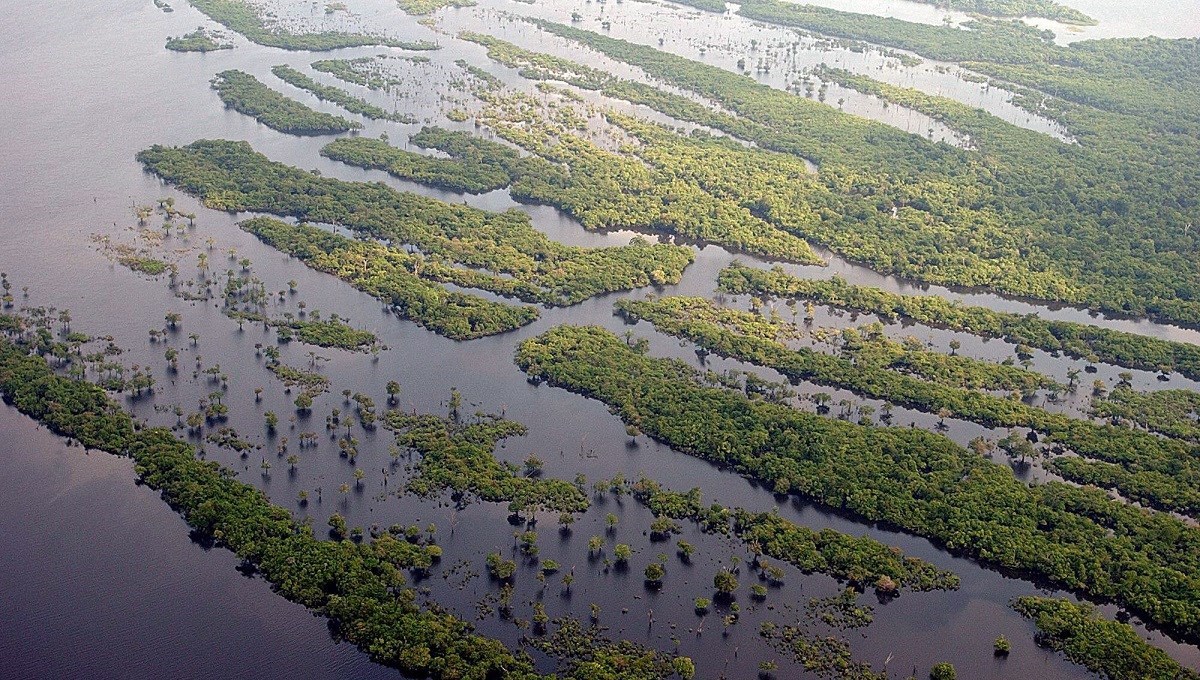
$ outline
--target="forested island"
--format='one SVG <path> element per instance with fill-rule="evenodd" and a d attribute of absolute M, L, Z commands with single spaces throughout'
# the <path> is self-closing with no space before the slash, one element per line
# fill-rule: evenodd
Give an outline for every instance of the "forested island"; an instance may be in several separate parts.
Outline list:
<path fill-rule="evenodd" d="M 360 128 L 361 124 L 333 115 L 316 111 L 271 89 L 253 76 L 241 71 L 231 70 L 218 73 L 211 83 L 225 105 L 239 112 L 253 117 L 264 125 L 285 133 L 301 135 L 319 135 L 340 133 Z"/>

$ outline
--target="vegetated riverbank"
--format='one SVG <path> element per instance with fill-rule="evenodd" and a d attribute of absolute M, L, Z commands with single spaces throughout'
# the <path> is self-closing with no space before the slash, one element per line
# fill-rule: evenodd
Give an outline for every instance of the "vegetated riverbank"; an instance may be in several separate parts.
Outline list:
<path fill-rule="evenodd" d="M 788 407 L 750 400 L 743 394 L 700 385 L 695 370 L 679 362 L 645 357 L 607 331 L 593 327 L 560 326 L 520 345 L 516 362 L 533 378 L 604 401 L 625 420 L 674 448 L 735 469 L 747 476 L 870 521 L 881 522 L 929 538 L 958 553 L 975 557 L 992 566 L 1013 569 L 1096 598 L 1115 600 L 1160 625 L 1192 640 L 1200 636 L 1199 561 L 1200 532 L 1165 514 L 1144 511 L 1110 499 L 1102 491 L 1052 483 L 1029 487 L 1014 478 L 1010 469 L 989 462 L 941 436 L 923 431 L 855 425 L 800 412 Z"/>
<path fill-rule="evenodd" d="M 269 88 L 255 77 L 242 71 L 230 70 L 217 73 L 212 82 L 212 86 L 226 106 L 251 117 L 277 131 L 299 135 L 313 135 L 336 134 L 361 128 L 361 124 L 330 114 L 314 110 Z"/>
<path fill-rule="evenodd" d="M 792 350 L 777 338 L 800 333 L 786 322 L 765 319 L 757 314 L 719 307 L 702 298 L 664 298 L 647 301 L 619 300 L 616 310 L 631 320 L 647 320 L 662 331 L 694 342 L 707 351 L 776 370 L 794 381 L 810 381 L 927 412 L 959 417 L 989 427 L 1027 427 L 1091 460 L 1062 456 L 1048 461 L 1047 467 L 1073 481 L 1116 489 L 1128 497 L 1151 506 L 1194 516 L 1200 512 L 1200 496 L 1193 490 L 1200 481 L 1200 471 L 1193 466 L 1198 450 L 1188 443 L 1109 424 L 1103 425 L 1026 405 L 1020 401 L 1021 392 L 1002 397 L 936 377 L 945 371 L 930 371 L 931 375 L 911 375 L 907 365 L 902 371 L 888 365 L 889 354 L 878 349 L 879 343 L 868 330 L 866 341 L 858 331 L 843 330 L 845 341 L 839 356 L 803 347 Z M 982 382 L 986 364 L 967 364 L 960 367 Z"/>
<path fill-rule="evenodd" d="M 1159 678 L 1175 680 L 1196 680 L 1200 674 L 1190 669 L 1182 667 L 1162 651 L 1146 643 L 1127 625 L 1105 619 L 1090 607 L 1059 599 L 1036 597 L 1020 597 L 1011 604 L 1015 610 L 1034 621 L 1039 631 L 1037 637 L 1039 643 L 1061 652 L 1074 662 L 1114 680 L 1146 678 Z"/>

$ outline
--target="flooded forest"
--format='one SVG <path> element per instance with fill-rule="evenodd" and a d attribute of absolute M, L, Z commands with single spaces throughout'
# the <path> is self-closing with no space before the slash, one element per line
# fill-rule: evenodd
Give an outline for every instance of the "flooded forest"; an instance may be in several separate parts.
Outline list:
<path fill-rule="evenodd" d="M 0 24 L 0 116 L 0 581 L 9 622 L 0 633 L 0 677 L 185 678 L 685 679 L 1068 678 L 1200 680 L 1200 2 L 1087 0 L 466 0 L 46 0 L 9 8 Z"/>

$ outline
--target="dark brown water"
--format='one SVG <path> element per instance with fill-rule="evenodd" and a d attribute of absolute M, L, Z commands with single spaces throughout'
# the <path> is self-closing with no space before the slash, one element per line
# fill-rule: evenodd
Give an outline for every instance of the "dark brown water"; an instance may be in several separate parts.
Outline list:
<path fill-rule="evenodd" d="M 562 322 L 602 324 L 618 332 L 626 328 L 611 315 L 612 295 L 567 309 L 545 310 L 540 321 L 515 333 L 461 344 L 445 340 L 385 313 L 377 301 L 328 276 L 314 273 L 236 229 L 234 217 L 209 211 L 143 173 L 132 155 L 152 143 L 183 144 L 205 136 L 245 139 L 271 158 L 345 179 L 370 179 L 494 210 L 514 205 L 504 191 L 472 198 L 432 191 L 327 161 L 316 154 L 323 141 L 285 136 L 222 108 L 207 82 L 217 70 L 240 67 L 321 110 L 335 110 L 271 79 L 269 68 L 283 62 L 305 70 L 315 56 L 264 49 L 237 39 L 237 50 L 206 55 L 168 53 L 161 43 L 205 21 L 182 1 L 167 15 L 148 2 L 127 0 L 109 3 L 44 2 L 7 7 L 0 27 L 0 269 L 31 292 L 28 302 L 72 309 L 75 330 L 113 335 L 129 352 L 122 361 L 153 366 L 160 383 L 153 396 L 128 405 L 146 420 L 168 426 L 176 420 L 153 409 L 178 403 L 189 409 L 212 388 L 190 378 L 197 353 L 229 375 L 230 426 L 265 448 L 246 459 L 208 444 L 205 452 L 321 527 L 335 510 L 360 526 L 435 522 L 445 554 L 443 570 L 422 583 L 433 598 L 474 619 L 476 601 L 493 590 L 484 577 L 462 579 L 449 572 L 463 559 L 479 574 L 487 551 L 512 549 L 511 527 L 502 506 L 474 505 L 457 511 L 443 504 L 386 494 L 387 432 L 360 433 L 364 489 L 341 496 L 336 487 L 354 482 L 353 471 L 324 432 L 324 415 L 342 404 L 342 388 L 371 394 L 382 407 L 386 380 L 400 380 L 404 408 L 441 412 L 452 385 L 463 393 L 466 413 L 503 411 L 530 427 L 528 436 L 508 442 L 498 455 L 516 463 L 534 451 L 546 462 L 546 474 L 566 479 L 648 475 L 678 489 L 701 486 L 708 500 L 762 510 L 774 507 L 796 522 L 876 537 L 961 574 L 964 588 L 954 593 L 908 594 L 876 609 L 876 623 L 849 638 L 856 658 L 904 674 L 949 659 L 965 677 L 1082 677 L 1084 671 L 1032 645 L 1032 626 L 1005 607 L 1009 599 L 1038 589 L 945 554 L 921 539 L 880 530 L 776 497 L 738 477 L 649 441 L 627 448 L 623 425 L 601 404 L 555 389 L 530 387 L 510 360 L 516 343 Z M 150 491 L 134 486 L 128 462 L 72 448 L 6 407 L 0 413 L 0 581 L 9 607 L 0 642 L 0 677 L 223 677 L 370 676 L 390 674 L 347 645 L 334 644 L 320 619 L 272 594 L 262 581 L 241 576 L 228 552 L 204 550 L 188 540 L 186 526 Z M 686 526 L 683 537 L 700 548 L 691 567 L 670 558 L 665 588 L 657 594 L 644 590 L 640 571 L 658 552 L 675 552 L 642 536 L 652 517 L 642 507 L 609 499 L 582 517 L 569 537 L 559 536 L 550 517 L 541 518 L 541 554 L 577 571 L 572 597 L 565 599 L 553 577 L 542 594 L 527 566 L 518 578 L 517 615 L 528 619 L 530 599 L 542 597 L 551 616 L 567 612 L 584 619 L 594 601 L 614 634 L 652 644 L 695 657 L 704 677 L 752 677 L 760 660 L 782 659 L 756 636 L 759 622 L 795 623 L 808 598 L 838 593 L 834 580 L 788 571 L 786 587 L 772 591 L 766 605 L 752 605 L 743 576 L 742 621 L 723 638 L 715 613 L 696 636 L 692 600 L 710 594 L 712 573 L 742 550 Z M 274 291 L 293 278 L 309 308 L 338 313 L 377 333 L 390 348 L 377 358 L 321 349 L 334 388 L 292 430 L 290 398 L 255 358 L 253 344 L 274 339 L 250 324 L 242 331 L 210 305 L 184 303 L 158 282 L 145 280 L 105 260 L 87 239 L 94 232 L 127 239 L 132 202 L 148 203 L 163 194 L 200 216 L 189 246 L 173 236 L 167 247 L 196 247 L 213 237 L 215 270 L 222 271 L 228 246 L 254 261 L 254 272 Z M 1092 319 L 1082 310 L 1047 308 L 986 294 L 921 289 L 832 258 L 830 268 L 790 268 L 810 276 L 844 275 L 853 281 L 906 292 L 941 294 L 1002 309 L 1091 322 L 1194 342 L 1200 334 L 1144 322 Z M 353 5 L 365 20 L 387 26 L 399 37 L 439 39 L 447 48 L 430 56 L 445 67 L 462 57 L 518 84 L 515 74 L 488 64 L 480 48 L 428 32 L 381 0 Z M 608 573 L 586 559 L 588 535 L 600 534 L 607 511 L 621 516 L 615 540 L 637 549 L 629 573 Z M 312 429 L 322 433 L 320 447 L 303 451 L 298 471 L 290 473 L 261 426 L 266 409 L 282 415 L 281 437 Z M 527 206 L 536 226 L 560 241 L 588 246 L 626 242 L 631 234 L 590 234 L 552 209 Z M 735 258 L 719 248 L 705 247 L 681 283 L 661 293 L 712 295 L 716 272 Z M 964 353 L 989 359 L 1009 356 L 1012 346 L 921 327 L 892 328 L 894 337 L 913 334 L 942 346 L 957 337 Z M 163 345 L 147 343 L 147 328 L 159 328 L 167 311 L 183 312 L 182 330 L 170 342 L 181 351 L 180 374 L 173 384 L 163 367 Z M 691 349 L 641 323 L 633 330 L 650 338 L 652 354 L 696 360 Z M 478 622 L 481 631 L 515 645 L 521 632 L 492 616 Z M 1035 367 L 1062 380 L 1073 363 L 1038 353 Z M 443 125 L 435 96 L 413 96 L 407 105 Z M 386 131 L 397 142 L 416 127 L 366 122 L 365 135 Z M 1015 650 L 1006 662 L 992 659 L 991 643 L 998 634 L 1009 636 Z M 295 343 L 283 350 L 285 361 L 304 368 L 309 348 Z M 1200 653 L 1155 637 L 1178 658 L 1195 666 Z M 323 488 L 323 502 L 297 508 L 297 491 Z M 896 422 L 932 426 L 934 418 L 897 410 Z M 964 442 L 982 429 L 958 422 L 950 435 Z M 866 322 L 821 311 L 818 324 Z M 1138 388 L 1159 388 L 1152 373 L 1136 372 Z M 1099 375 L 1112 383 L 1120 368 L 1104 366 Z M 264 456 L 275 466 L 267 477 L 257 467 Z M 194 350 L 183 336 L 193 331 L 202 337 Z M 266 389 L 261 405 L 251 395 L 258 385 Z M 311 10 L 313 23 L 325 21 L 320 7 Z M 1167 386 L 1197 386 L 1176 376 Z M 781 678 L 799 673 L 783 662 Z M 377 50 L 343 50 L 352 57 Z"/>

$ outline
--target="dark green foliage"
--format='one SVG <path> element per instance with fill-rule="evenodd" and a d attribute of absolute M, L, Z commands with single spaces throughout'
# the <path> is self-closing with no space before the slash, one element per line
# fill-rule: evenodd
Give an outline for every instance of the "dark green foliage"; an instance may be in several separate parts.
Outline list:
<path fill-rule="evenodd" d="M 430 156 L 398 149 L 381 140 L 366 138 L 345 138 L 337 140 L 322 148 L 321 154 L 334 160 L 360 167 L 384 170 L 394 176 L 450 190 L 478 194 L 502 188 L 513 182 L 508 167 L 521 159 L 516 151 L 500 144 L 472 137 L 466 134 L 426 127 L 411 139 L 413 143 L 426 148 L 437 148 L 451 154 L 449 159 Z"/>
<path fill-rule="evenodd" d="M 1148 643 L 1129 625 L 1109 620 L 1089 605 L 1073 603 L 1063 599 L 1040 597 L 1021 597 L 1012 602 L 1012 607 L 1018 612 L 1034 621 L 1038 629 L 1037 642 L 1042 645 L 1060 651 L 1072 661 L 1082 665 L 1110 680 L 1200 680 L 1200 674 L 1183 667 L 1164 652 Z"/>
<path fill-rule="evenodd" d="M 731 533 L 768 556 L 784 561 L 807 573 L 822 573 L 868 587 L 874 586 L 885 576 L 898 587 L 916 591 L 958 588 L 959 576 L 917 558 L 905 556 L 900 550 L 865 536 L 855 537 L 830 529 L 815 531 L 786 520 L 773 513 L 754 513 L 738 508 L 702 507 L 699 488 L 683 493 L 667 491 L 654 481 L 643 478 L 633 486 L 634 496 L 659 516 L 697 521 L 704 531 L 711 533 Z"/>
<path fill-rule="evenodd" d="M 414 121 L 407 114 L 388 112 L 339 88 L 321 84 L 303 73 L 287 65 L 277 65 L 272 68 L 273 74 L 291 85 L 309 91 L 320 99 L 334 103 L 349 111 L 369 118 L 409 123 Z"/>
<path fill-rule="evenodd" d="M 471 493 L 483 500 L 493 502 L 507 502 L 514 512 L 545 510 L 556 512 L 582 512 L 589 507 L 588 498 L 573 485 L 565 481 L 518 475 L 517 468 L 501 463 L 492 453 L 499 440 L 524 434 L 525 428 L 518 423 L 500 419 L 487 419 L 471 424 L 457 424 L 450 420 L 429 415 L 408 415 L 392 410 L 385 415 L 386 426 L 395 432 L 398 445 L 415 450 L 421 455 L 415 475 L 408 483 L 408 490 L 426 495 L 446 489 L 462 493 Z"/>
<path fill-rule="evenodd" d="M 218 73 L 212 82 L 212 86 L 227 106 L 252 117 L 275 130 L 298 135 L 313 135 L 334 134 L 360 128 L 361 124 L 333 115 L 316 111 L 271 89 L 249 74 L 238 70 L 229 70 Z"/>
<path fill-rule="evenodd" d="M 1140 393 L 1127 386 L 1118 386 L 1109 396 L 1108 400 L 1097 400 L 1093 402 L 1093 410 L 1097 416 L 1132 422 L 1156 432 L 1193 441 L 1200 442 L 1200 393 L 1186 390 L 1166 390 L 1147 393 Z"/>
<path fill-rule="evenodd" d="M 211 537 L 257 569 L 282 595 L 334 620 L 342 636 L 382 662 L 415 676 L 443 678 L 485 677 L 492 673 L 519 678 L 538 678 L 529 659 L 512 655 L 501 643 L 472 633 L 470 625 L 448 614 L 420 609 L 412 591 L 405 588 L 402 570 L 425 562 L 424 548 L 385 537 L 370 543 L 316 541 L 309 527 L 293 519 L 286 509 L 271 504 L 263 492 L 238 480 L 215 463 L 196 460 L 193 448 L 164 429 L 142 429 L 96 386 L 56 376 L 43 359 L 26 355 L 25 349 L 7 340 L 0 340 L 0 388 L 5 400 L 62 435 L 75 438 L 85 446 L 132 457 L 141 482 L 158 490 L 198 533 Z"/>
<path fill-rule="evenodd" d="M 1200 514 L 1200 468 L 1197 447 L 1181 441 L 1164 439 L 1144 432 L 1074 418 L 1024 404 L 1018 399 L 1001 397 L 955 385 L 933 372 L 919 377 L 910 373 L 912 366 L 922 362 L 893 365 L 891 357 L 854 331 L 846 331 L 847 342 L 840 356 L 803 347 L 793 350 L 775 338 L 786 326 L 751 313 L 717 307 L 703 298 L 666 298 L 649 301 L 619 300 L 617 311 L 632 320 L 648 320 L 664 332 L 694 341 L 705 350 L 779 371 L 793 381 L 805 381 L 847 389 L 866 396 L 932 413 L 944 412 L 991 427 L 1029 427 L 1085 457 L 1098 459 L 1101 463 L 1063 457 L 1052 460 L 1047 466 L 1072 480 L 1120 490 L 1128 496 L 1153 506 L 1192 515 Z M 967 373 L 988 374 L 984 363 L 949 356 Z"/>
<path fill-rule="evenodd" d="M 1109 499 L 1100 491 L 1051 482 L 1031 487 L 1015 479 L 1009 467 L 993 464 L 937 434 L 917 430 L 862 426 L 800 412 L 788 407 L 747 398 L 744 394 L 700 385 L 695 370 L 678 361 L 654 359 L 635 352 L 622 340 L 601 328 L 560 326 L 520 345 L 516 362 L 533 377 L 603 401 L 625 420 L 665 443 L 774 486 L 784 480 L 786 490 L 868 521 L 881 522 L 931 539 L 957 553 L 973 556 L 993 566 L 1014 569 L 1065 588 L 1122 603 L 1149 620 L 1193 638 L 1200 637 L 1200 532 L 1165 513 L 1152 513 Z"/>
<path fill-rule="evenodd" d="M 449 267 L 445 276 L 438 276 L 439 268 L 435 265 L 423 268 L 421 258 L 376 243 L 352 240 L 306 224 L 293 225 L 269 218 L 254 218 L 239 224 L 243 229 L 255 235 L 269 245 L 296 257 L 314 269 L 334 275 L 389 304 L 398 316 L 415 322 L 437 333 L 456 340 L 467 340 L 508 331 L 532 322 L 538 315 L 537 308 L 510 305 L 447 289 L 426 279 L 451 281 L 472 287 L 485 288 L 488 279 L 469 270 Z M 453 279 L 449 273 L 462 273 Z"/>
<path fill-rule="evenodd" d="M 332 318 L 320 320 L 291 318 L 280 318 L 270 319 L 260 314 L 247 312 L 229 311 L 227 315 L 236 319 L 244 319 L 263 323 L 281 329 L 281 341 L 286 330 L 288 339 L 294 338 L 304 343 L 322 347 L 327 347 L 366 352 L 378 347 L 379 343 L 378 338 L 369 331 L 357 329 L 338 319 Z"/>

